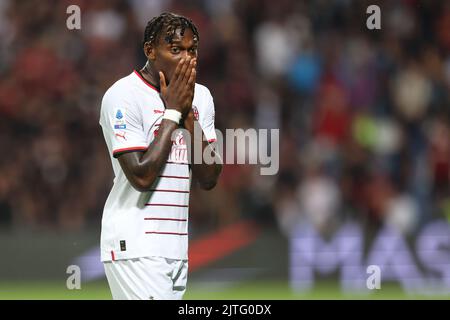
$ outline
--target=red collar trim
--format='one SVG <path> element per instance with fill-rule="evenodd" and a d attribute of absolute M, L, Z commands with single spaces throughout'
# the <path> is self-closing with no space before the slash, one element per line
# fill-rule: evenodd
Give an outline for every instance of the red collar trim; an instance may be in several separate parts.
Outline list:
<path fill-rule="evenodd" d="M 134 72 L 146 85 L 159 93 L 160 92 L 156 87 L 152 85 L 140 75 L 140 73 L 135 70 L 134 71 Z"/>

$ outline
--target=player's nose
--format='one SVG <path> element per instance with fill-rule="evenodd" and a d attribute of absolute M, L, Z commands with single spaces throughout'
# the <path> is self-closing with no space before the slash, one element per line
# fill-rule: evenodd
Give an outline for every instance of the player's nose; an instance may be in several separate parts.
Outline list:
<path fill-rule="evenodd" d="M 191 57 L 190 56 L 186 50 L 185 50 L 183 51 L 182 52 L 180 59 L 184 59 L 185 60 L 189 58 L 189 59 L 193 58 Z"/>

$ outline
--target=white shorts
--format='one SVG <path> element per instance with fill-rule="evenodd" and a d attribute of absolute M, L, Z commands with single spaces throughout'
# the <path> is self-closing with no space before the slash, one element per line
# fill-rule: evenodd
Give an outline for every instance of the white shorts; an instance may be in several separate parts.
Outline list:
<path fill-rule="evenodd" d="M 188 267 L 188 260 L 181 260 L 169 259 L 161 257 L 145 257 L 141 258 L 104 262 L 105 273 L 109 284 L 113 299 L 118 300 L 181 300 L 185 292 L 187 279 Z"/>

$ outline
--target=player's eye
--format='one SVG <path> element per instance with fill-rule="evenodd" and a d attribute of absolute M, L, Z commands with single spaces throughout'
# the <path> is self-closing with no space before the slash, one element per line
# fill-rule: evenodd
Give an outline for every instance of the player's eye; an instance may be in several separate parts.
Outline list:
<path fill-rule="evenodd" d="M 196 53 L 197 51 L 197 47 L 193 47 L 188 50 L 192 53 Z"/>
<path fill-rule="evenodd" d="M 180 53 L 180 48 L 178 47 L 171 47 L 171 53 L 175 54 Z"/>

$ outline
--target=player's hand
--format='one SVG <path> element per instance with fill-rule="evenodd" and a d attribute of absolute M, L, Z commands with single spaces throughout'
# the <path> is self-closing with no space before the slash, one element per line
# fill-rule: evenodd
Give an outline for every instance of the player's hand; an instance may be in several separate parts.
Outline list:
<path fill-rule="evenodd" d="M 167 86 L 164 73 L 160 71 L 159 73 L 160 77 L 161 96 L 167 109 L 174 109 L 182 113 L 183 117 L 188 113 L 191 108 L 193 99 L 196 75 L 196 58 L 192 59 L 189 56 L 185 59 L 181 59 L 177 66 L 168 86 Z"/>

